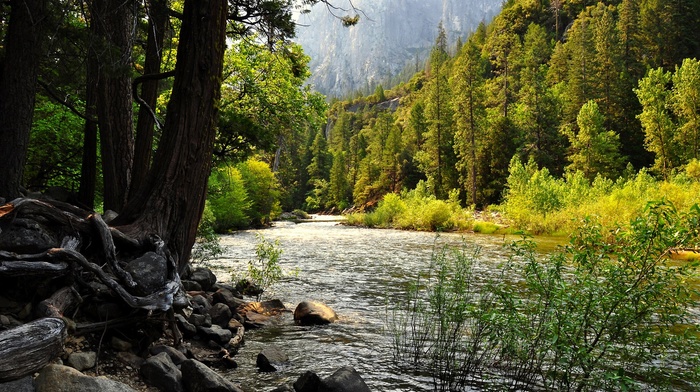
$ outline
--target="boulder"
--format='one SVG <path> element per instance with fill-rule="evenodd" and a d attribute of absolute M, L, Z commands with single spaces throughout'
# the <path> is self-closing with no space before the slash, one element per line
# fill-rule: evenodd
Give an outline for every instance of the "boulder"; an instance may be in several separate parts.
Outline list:
<path fill-rule="evenodd" d="M 67 365 L 79 371 L 81 371 L 95 367 L 97 355 L 96 352 L 77 352 L 69 355 L 67 361 Z"/>
<path fill-rule="evenodd" d="M 140 368 L 143 363 L 144 363 L 144 359 L 133 353 L 124 351 L 116 353 L 116 357 L 118 361 L 126 365 L 136 369 Z"/>
<path fill-rule="evenodd" d="M 194 313 L 199 314 L 208 314 L 208 313 L 212 306 L 208 299 L 202 295 L 194 295 L 191 299 L 192 304 Z"/>
<path fill-rule="evenodd" d="M 243 305 L 247 304 L 247 302 L 240 298 L 232 291 L 228 289 L 224 288 L 219 288 L 213 295 L 213 301 L 216 303 L 222 303 L 227 305 L 230 309 L 234 310 Z"/>
<path fill-rule="evenodd" d="M 339 369 L 330 376 L 324 379 L 323 383 L 325 387 L 323 390 L 329 392 L 370 392 L 370 390 L 358 372 L 352 366 L 346 366 Z"/>
<path fill-rule="evenodd" d="M 0 392 L 34 392 L 35 390 L 32 376 L 26 376 L 26 377 L 16 380 L 8 382 L 0 383 Z"/>
<path fill-rule="evenodd" d="M 195 314 L 193 313 L 188 319 L 188 321 L 196 327 L 210 327 L 212 324 L 211 316 L 208 313 L 203 315 L 204 314 Z"/>
<path fill-rule="evenodd" d="M 211 290 L 216 282 L 216 277 L 210 269 L 206 268 L 195 268 L 190 275 L 188 279 L 196 282 L 200 284 L 200 285 L 204 291 L 211 291 Z"/>
<path fill-rule="evenodd" d="M 278 370 L 284 365 L 288 363 L 289 359 L 287 355 L 280 347 L 274 346 L 268 346 L 263 349 L 257 356 L 256 364 L 261 371 L 266 372 L 273 372 Z"/>
<path fill-rule="evenodd" d="M 217 325 L 213 325 L 210 327 L 198 327 L 198 333 L 205 338 L 214 342 L 219 345 L 223 346 L 229 343 L 233 335 L 231 331 L 227 329 L 222 328 Z"/>
<path fill-rule="evenodd" d="M 338 320 L 337 314 L 329 307 L 323 303 L 312 301 L 302 301 L 296 308 L 294 312 L 294 319 L 297 324 L 304 325 L 322 325 L 332 323 Z"/>
<path fill-rule="evenodd" d="M 134 291 L 137 295 L 146 296 L 156 292 L 165 286 L 168 272 L 167 263 L 165 258 L 153 252 L 148 252 L 129 262 L 125 269 L 132 277 L 136 284 Z"/>
<path fill-rule="evenodd" d="M 181 331 L 184 337 L 189 338 L 195 336 L 197 331 L 197 327 L 193 324 L 188 321 L 184 316 L 180 314 L 176 314 L 175 317 L 178 329 Z"/>
<path fill-rule="evenodd" d="M 183 361 L 187 360 L 186 355 L 182 352 L 173 347 L 165 345 L 158 345 L 150 348 L 149 352 L 153 355 L 157 355 L 161 353 L 166 353 L 171 359 L 175 365 L 180 365 Z"/>
<path fill-rule="evenodd" d="M 131 350 L 133 346 L 131 343 L 119 338 L 115 336 L 113 336 L 111 340 L 111 345 L 114 350 L 122 352 L 125 351 L 129 351 Z"/>
<path fill-rule="evenodd" d="M 91 377 L 83 374 L 75 369 L 65 366 L 52 364 L 43 368 L 35 380 L 34 384 L 37 392 L 136 392 L 132 388 L 127 385 L 120 382 L 103 377 Z"/>
<path fill-rule="evenodd" d="M 295 381 L 293 385 L 296 392 L 319 392 L 322 387 L 322 381 L 317 374 L 310 371 L 308 371 L 303 374 Z"/>
<path fill-rule="evenodd" d="M 243 392 L 243 390 L 197 360 L 190 359 L 185 361 L 181 364 L 181 368 L 183 379 L 184 390 L 188 392 Z"/>
<path fill-rule="evenodd" d="M 163 391 L 170 392 L 183 392 L 182 379 L 182 374 L 167 353 L 162 352 L 147 359 L 140 367 L 140 373 L 142 377 L 147 384 L 155 387 Z"/>
<path fill-rule="evenodd" d="M 216 303 L 209 309 L 209 314 L 211 317 L 211 323 L 223 327 L 227 327 L 229 321 L 232 317 L 232 312 L 228 305 L 221 303 Z"/>
<path fill-rule="evenodd" d="M 11 252 L 32 254 L 41 252 L 48 249 L 58 247 L 60 243 L 53 234 L 44 227 L 33 220 L 21 218 L 13 219 L 10 226 L 1 228 L 2 232 L 0 236 L 0 249 Z"/>
<path fill-rule="evenodd" d="M 201 286 L 198 282 L 190 280 L 182 280 L 181 282 L 185 291 L 203 291 L 202 287 Z"/>

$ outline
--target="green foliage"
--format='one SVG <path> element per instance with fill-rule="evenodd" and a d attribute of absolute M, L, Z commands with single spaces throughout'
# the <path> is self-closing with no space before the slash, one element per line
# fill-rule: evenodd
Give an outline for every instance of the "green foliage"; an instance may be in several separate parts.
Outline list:
<path fill-rule="evenodd" d="M 279 184 L 274 174 L 267 163 L 261 161 L 253 158 L 251 158 L 235 166 L 239 171 L 251 204 L 247 214 L 250 219 L 250 225 L 257 227 L 269 224 L 272 219 L 281 213 L 279 202 L 280 193 L 279 190 Z"/>
<path fill-rule="evenodd" d="M 261 234 L 257 235 L 258 242 L 256 249 L 256 260 L 252 260 L 248 262 L 248 277 L 250 281 L 258 290 L 257 300 L 259 300 L 263 293 L 269 290 L 271 286 L 278 282 L 284 277 L 284 273 L 279 263 L 279 261 L 282 251 L 279 246 L 279 241 L 272 242 L 266 239 Z"/>
<path fill-rule="evenodd" d="M 196 242 L 192 250 L 191 257 L 191 262 L 206 264 L 212 260 L 217 258 L 223 254 L 224 250 L 219 241 L 219 237 L 216 233 L 216 219 L 210 205 L 210 201 L 208 199 L 205 204 L 205 208 L 200 222 L 198 226 L 197 237 Z"/>
<path fill-rule="evenodd" d="M 562 391 L 629 390 L 664 390 L 679 382 L 697 386 L 700 381 L 700 343 L 698 329 L 692 319 L 692 309 L 698 305 L 698 298 L 687 282 L 697 275 L 698 263 L 676 264 L 669 257 L 670 249 L 698 246 L 700 230 L 700 208 L 693 206 L 687 213 L 680 213 L 669 203 L 650 203 L 643 214 L 625 226 L 608 231 L 589 219 L 575 232 L 568 246 L 545 257 L 536 253 L 534 241 L 524 240 L 513 243 L 511 260 L 489 278 L 477 273 L 478 249 L 465 247 L 457 250 L 442 249 L 435 252 L 429 270 L 411 284 L 394 312 L 388 315 L 388 331 L 394 340 L 395 358 L 405 365 L 432 374 L 436 391 L 458 390 L 469 384 L 489 384 L 505 390 L 527 390 L 538 389 Z"/>
<path fill-rule="evenodd" d="M 250 218 L 248 214 L 251 209 L 252 204 L 248 196 L 248 192 L 240 172 L 236 167 L 229 165 L 215 168 L 209 178 L 208 191 L 208 204 L 214 219 L 213 227 L 216 232 L 223 233 L 232 230 L 247 228 L 250 224 Z"/>

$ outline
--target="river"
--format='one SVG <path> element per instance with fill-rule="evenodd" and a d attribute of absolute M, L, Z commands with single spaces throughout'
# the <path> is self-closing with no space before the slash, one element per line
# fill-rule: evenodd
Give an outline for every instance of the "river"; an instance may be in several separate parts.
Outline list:
<path fill-rule="evenodd" d="M 321 220 L 307 223 L 278 222 L 272 228 L 239 232 L 220 237 L 226 253 L 213 263 L 219 280 L 230 281 L 232 272 L 243 274 L 247 267 L 247 262 L 255 257 L 256 235 L 261 234 L 268 240 L 277 240 L 283 252 L 279 263 L 290 276 L 273 286 L 265 298 L 280 298 L 291 311 L 300 301 L 315 300 L 325 303 L 336 311 L 340 319 L 337 323 L 322 327 L 303 327 L 294 325 L 291 314 L 286 314 L 276 326 L 263 329 L 246 331 L 246 342 L 236 357 L 239 367 L 225 374 L 228 378 L 242 385 L 246 391 L 268 391 L 281 384 L 291 384 L 305 371 L 310 370 L 324 377 L 340 367 L 347 365 L 355 367 L 372 391 L 432 391 L 432 378 L 406 373 L 393 364 L 391 341 L 385 333 L 387 310 L 405 287 L 406 283 L 414 280 L 418 272 L 427 268 L 435 244 L 474 244 L 482 248 L 478 269 L 487 274 L 496 270 L 500 260 L 507 259 L 507 252 L 502 248 L 505 237 L 467 234 L 441 234 L 348 227 L 332 221 Z M 290 357 L 289 365 L 275 373 L 258 373 L 255 364 L 256 356 L 267 344 L 281 347 Z"/>

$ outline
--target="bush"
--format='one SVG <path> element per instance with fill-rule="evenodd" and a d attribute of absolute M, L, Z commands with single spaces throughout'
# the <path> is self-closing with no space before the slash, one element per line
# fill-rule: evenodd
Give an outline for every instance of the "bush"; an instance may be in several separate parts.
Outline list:
<path fill-rule="evenodd" d="M 233 230 L 241 229 L 249 227 L 250 223 L 250 218 L 248 214 L 251 210 L 252 204 L 248 196 L 248 192 L 240 172 L 236 167 L 230 166 L 225 166 L 214 169 L 209 179 L 208 188 L 208 203 L 211 209 L 215 222 L 213 226 L 215 231 L 219 233 L 224 233 Z"/>
<path fill-rule="evenodd" d="M 251 204 L 247 214 L 250 219 L 250 225 L 255 227 L 262 226 L 269 224 L 272 219 L 280 214 L 281 210 L 279 201 L 280 197 L 279 184 L 274 174 L 267 163 L 251 158 L 236 166 L 240 173 L 246 189 Z"/>
<path fill-rule="evenodd" d="M 192 250 L 191 258 L 192 262 L 205 264 L 223 254 L 223 248 L 220 243 L 219 238 L 215 230 L 215 218 L 210 206 L 209 201 L 206 201 L 203 215 L 198 227 L 196 242 Z"/>
<path fill-rule="evenodd" d="M 512 244 L 512 258 L 497 275 L 483 280 L 473 271 L 479 249 L 443 250 L 435 253 L 429 271 L 410 285 L 397 311 L 389 315 L 388 331 L 393 339 L 396 359 L 416 370 L 429 372 L 435 380 L 435 390 L 445 391 L 463 388 L 468 383 L 483 383 L 490 375 L 501 389 L 574 391 L 662 389 L 681 384 L 697 386 L 700 381 L 700 334 L 691 312 L 700 304 L 687 280 L 697 276 L 698 263 L 674 263 L 668 258 L 670 249 L 698 246 L 700 241 L 700 208 L 693 206 L 688 213 L 678 213 L 671 204 L 650 202 L 642 215 L 610 233 L 590 218 L 575 232 L 568 246 L 543 260 L 535 251 L 536 245 L 527 239 Z"/>

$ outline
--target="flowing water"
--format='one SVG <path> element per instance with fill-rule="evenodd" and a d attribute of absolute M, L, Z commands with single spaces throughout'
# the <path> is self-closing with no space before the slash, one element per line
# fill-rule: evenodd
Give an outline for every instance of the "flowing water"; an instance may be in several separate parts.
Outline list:
<path fill-rule="evenodd" d="M 245 344 L 236 357 L 239 367 L 225 374 L 228 378 L 242 385 L 246 391 L 268 391 L 281 384 L 291 384 L 308 369 L 324 378 L 342 366 L 349 365 L 355 368 L 373 391 L 432 391 L 432 378 L 404 372 L 392 362 L 392 343 L 385 331 L 387 311 L 406 287 L 406 283 L 414 280 L 418 272 L 427 269 L 435 244 L 450 244 L 458 246 L 464 242 L 479 246 L 482 250 L 477 269 L 485 274 L 495 272 L 499 263 L 507 258 L 507 252 L 503 249 L 504 237 L 466 234 L 441 234 L 358 228 L 339 225 L 335 222 L 322 220 L 306 223 L 279 222 L 273 228 L 257 231 L 245 231 L 221 237 L 226 253 L 214 263 L 219 280 L 231 281 L 231 272 L 244 274 L 248 261 L 255 258 L 256 235 L 261 234 L 268 240 L 277 240 L 283 252 L 279 263 L 287 273 L 296 273 L 273 286 L 266 297 L 281 299 L 292 311 L 300 301 L 315 300 L 325 303 L 335 310 L 341 320 L 333 324 L 321 327 L 303 327 L 294 325 L 291 313 L 284 316 L 274 326 L 263 329 L 246 331 Z M 267 345 L 280 346 L 290 357 L 289 365 L 275 373 L 258 373 L 255 363 L 257 355 Z"/>

